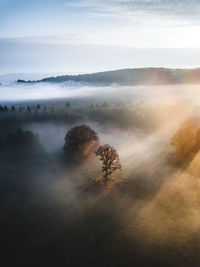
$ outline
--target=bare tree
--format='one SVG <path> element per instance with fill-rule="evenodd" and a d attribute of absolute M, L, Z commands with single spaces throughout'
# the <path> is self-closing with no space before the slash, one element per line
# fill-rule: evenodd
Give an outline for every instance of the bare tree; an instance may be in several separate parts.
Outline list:
<path fill-rule="evenodd" d="M 109 179 L 109 176 L 111 176 L 113 172 L 117 170 L 121 170 L 121 166 L 119 156 L 115 148 L 110 146 L 111 145 L 105 144 L 107 145 L 100 146 L 96 152 L 95 150 L 96 155 L 99 156 L 103 166 L 102 165 L 102 170 L 104 174 L 104 180 L 106 183 Z"/>

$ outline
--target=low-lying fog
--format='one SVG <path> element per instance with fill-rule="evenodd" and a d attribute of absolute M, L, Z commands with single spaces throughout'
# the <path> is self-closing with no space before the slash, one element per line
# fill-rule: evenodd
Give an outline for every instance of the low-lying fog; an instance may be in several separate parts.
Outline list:
<path fill-rule="evenodd" d="M 5 85 L 1 85 L 0 88 L 1 92 L 0 97 L 0 102 L 4 101 L 7 102 L 11 101 L 38 100 L 66 98 L 83 98 L 88 97 L 95 98 L 96 101 L 104 100 L 115 101 L 134 101 L 143 100 L 150 101 L 155 100 L 160 101 L 160 99 L 169 100 L 178 100 L 182 99 L 196 101 L 199 94 L 200 85 L 177 85 L 155 86 L 120 86 L 115 84 L 108 86 L 103 86 L 87 85 L 79 83 L 71 82 L 68 82 L 59 84 L 49 83 L 42 83 L 28 84 L 12 83 Z"/>
<path fill-rule="evenodd" d="M 42 108 L 36 113 L 18 112 L 0 113 L 2 136 L 19 128 L 31 131 L 39 136 L 44 153 L 41 157 L 19 162 L 4 160 L 0 166 L 2 201 L 2 220 L 11 240 L 14 240 L 10 230 L 14 228 L 14 239 L 20 240 L 12 245 L 13 251 L 17 251 L 14 258 L 23 263 L 33 255 L 33 267 L 39 259 L 44 265 L 53 266 L 60 261 L 71 266 L 126 266 L 182 266 L 199 266 L 200 232 L 200 178 L 200 153 L 194 154 L 192 160 L 183 166 L 175 163 L 175 149 L 172 145 L 172 138 L 183 121 L 189 117 L 199 117 L 200 105 L 200 85 L 146 86 L 91 86 L 71 84 L 40 84 L 11 85 L 1 86 L 0 102 L 9 106 L 14 100 L 18 109 L 20 105 L 33 107 L 39 103 Z M 63 161 L 63 153 L 64 137 L 69 129 L 79 124 L 87 124 L 98 133 L 101 144 L 109 144 L 118 150 L 123 171 L 116 173 L 116 179 L 124 178 L 127 182 L 122 188 L 115 188 L 114 184 L 102 192 L 85 192 L 81 186 L 90 178 L 102 178 L 101 164 L 96 156 L 84 164 L 75 166 Z M 12 225 L 12 220 L 16 220 L 16 226 Z M 66 102 L 70 102 L 70 107 L 66 107 Z M 9 242 L 5 241 L 8 248 Z M 7 233 L 4 238 L 7 241 Z"/>

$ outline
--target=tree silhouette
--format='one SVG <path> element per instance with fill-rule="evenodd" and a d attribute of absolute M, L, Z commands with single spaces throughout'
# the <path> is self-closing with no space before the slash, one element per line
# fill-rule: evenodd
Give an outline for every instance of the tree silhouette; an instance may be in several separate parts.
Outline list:
<path fill-rule="evenodd" d="M 68 101 L 65 106 L 68 108 L 70 107 L 70 103 Z"/>
<path fill-rule="evenodd" d="M 13 112 L 17 111 L 16 110 L 15 106 L 13 105 L 12 104 L 11 111 Z"/>
<path fill-rule="evenodd" d="M 82 125 L 74 127 L 68 131 L 65 137 L 65 141 L 64 150 L 65 154 L 71 159 L 80 160 L 84 159 L 88 157 L 96 150 L 99 145 L 99 139 L 97 133 L 88 126 L 86 125 Z"/>
<path fill-rule="evenodd" d="M 39 136 L 30 131 L 25 131 L 21 129 L 17 129 L 16 131 L 12 132 L 7 135 L 5 140 L 4 140 L 2 149 L 5 149 L 6 153 L 8 152 L 9 154 L 15 156 L 15 157 L 27 156 L 33 155 L 33 153 L 36 153 L 41 152 L 41 148 L 39 138 Z"/>
<path fill-rule="evenodd" d="M 4 106 L 4 107 L 0 105 L 0 112 L 7 112 L 8 110 L 7 106 Z"/>
<path fill-rule="evenodd" d="M 11 147 L 18 147 L 22 148 L 23 147 L 27 147 L 27 148 L 32 146 L 39 145 L 39 136 L 34 134 L 30 131 L 25 131 L 21 129 L 17 129 L 16 131 L 8 134 L 6 138 L 6 143 Z"/>
<path fill-rule="evenodd" d="M 99 156 L 103 166 L 102 165 L 102 170 L 104 174 L 104 180 L 106 183 L 109 179 L 109 176 L 111 176 L 113 172 L 117 170 L 121 170 L 121 165 L 119 162 L 119 156 L 115 148 L 110 146 L 111 145 L 105 144 L 107 145 L 100 146 L 96 152 L 95 150 L 96 155 Z"/>

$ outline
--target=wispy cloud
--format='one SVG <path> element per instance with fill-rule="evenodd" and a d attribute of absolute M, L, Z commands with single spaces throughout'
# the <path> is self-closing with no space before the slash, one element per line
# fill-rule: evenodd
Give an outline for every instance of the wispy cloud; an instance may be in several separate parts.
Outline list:
<path fill-rule="evenodd" d="M 97 25 L 101 25 L 98 30 L 98 37 L 94 37 L 96 32 L 91 33 L 94 39 L 101 43 L 118 44 L 142 47 L 146 46 L 155 47 L 196 47 L 200 45 L 199 31 L 200 27 L 200 0 L 75 0 L 71 0 L 66 3 L 66 6 L 70 6 L 77 10 L 82 17 L 93 19 L 95 25 L 95 21 L 97 21 Z"/>
<path fill-rule="evenodd" d="M 115 17 L 127 19 L 133 18 L 133 17 L 138 15 L 157 16 L 163 18 L 170 18 L 176 20 L 182 20 L 182 22 L 185 20 L 190 21 L 191 23 L 197 20 L 200 20 L 200 16 L 199 12 L 200 6 L 200 0 L 79 0 L 77 1 L 69 2 L 65 5 L 70 5 L 70 6 L 82 8 L 86 8 L 90 16 L 103 17 Z M 145 17 L 140 17 L 140 20 L 145 19 Z"/>

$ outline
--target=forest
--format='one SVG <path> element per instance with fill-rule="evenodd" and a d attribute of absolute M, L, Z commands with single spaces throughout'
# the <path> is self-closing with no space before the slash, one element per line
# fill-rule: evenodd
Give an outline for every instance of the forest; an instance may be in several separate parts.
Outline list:
<path fill-rule="evenodd" d="M 197 98 L 181 98 L 176 93 L 167 97 L 161 93 L 160 98 L 121 100 L 115 94 L 116 100 L 85 97 L 64 98 L 60 99 L 4 102 L 0 106 L 0 182 L 1 198 L 0 207 L 1 241 L 3 245 L 2 261 L 6 261 L 8 266 L 102 266 L 199 266 L 200 226 L 199 220 L 200 188 L 199 172 L 200 148 L 200 118 Z"/>

